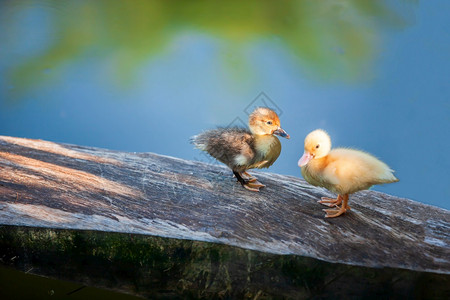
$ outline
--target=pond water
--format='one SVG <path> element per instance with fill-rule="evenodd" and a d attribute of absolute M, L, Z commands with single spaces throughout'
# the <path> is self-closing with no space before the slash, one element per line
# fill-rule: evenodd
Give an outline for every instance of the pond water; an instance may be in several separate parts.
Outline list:
<path fill-rule="evenodd" d="M 4 266 L 0 264 L 0 295 L 1 299 L 6 299 L 10 300 L 17 299 L 31 299 L 35 300 L 52 299 L 62 299 L 75 300 L 96 299 L 121 300 L 138 300 L 143 298 L 88 286 L 71 282 L 53 279 L 17 271 L 13 269 Z"/>
<path fill-rule="evenodd" d="M 247 112 L 256 105 L 268 105 L 276 108 L 280 115 L 282 127 L 292 136 L 290 140 L 282 140 L 282 155 L 268 171 L 301 177 L 297 162 L 303 151 L 303 139 L 312 129 L 323 128 L 330 133 L 334 146 L 354 147 L 374 154 L 395 170 L 400 183 L 374 187 L 376 190 L 449 209 L 450 205 L 450 135 L 450 60 L 449 1 L 415 1 L 411 0 L 367 1 L 351 0 L 278 2 L 204 1 L 29 1 L 0 1 L 0 135 L 24 137 L 134 152 L 149 152 L 215 163 L 189 144 L 189 138 L 205 129 L 247 122 Z"/>

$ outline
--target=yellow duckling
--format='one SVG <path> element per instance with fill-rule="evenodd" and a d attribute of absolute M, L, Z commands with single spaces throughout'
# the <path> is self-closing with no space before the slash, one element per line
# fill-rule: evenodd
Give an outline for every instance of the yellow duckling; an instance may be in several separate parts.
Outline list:
<path fill-rule="evenodd" d="M 245 171 L 255 168 L 267 168 L 273 164 L 279 156 L 281 151 L 281 144 L 276 135 L 290 139 L 290 137 L 280 126 L 280 121 L 278 116 L 273 110 L 263 107 L 259 107 L 253 111 L 249 117 L 249 129 L 239 128 L 220 128 L 207 131 L 193 137 L 191 142 L 199 149 L 208 152 L 210 155 L 228 166 L 233 172 L 238 181 L 247 189 L 253 191 L 258 192 L 260 188 L 265 186 Z"/>
<path fill-rule="evenodd" d="M 325 209 L 326 213 L 326 217 L 337 217 L 349 210 L 348 201 L 349 195 L 358 191 L 370 188 L 372 185 L 396 182 L 399 180 L 392 173 L 394 172 L 386 164 L 369 154 L 361 151 L 351 149 L 339 148 L 331 150 L 331 141 L 329 135 L 321 129 L 317 129 L 308 134 L 305 139 L 303 156 L 299 159 L 298 164 L 301 169 L 302 175 L 307 182 L 315 186 L 319 186 L 324 187 L 334 193 L 338 194 L 336 199 L 323 197 L 318 202 L 330 207 L 336 206 L 339 209 Z M 341 207 L 337 206 L 343 203 Z"/>

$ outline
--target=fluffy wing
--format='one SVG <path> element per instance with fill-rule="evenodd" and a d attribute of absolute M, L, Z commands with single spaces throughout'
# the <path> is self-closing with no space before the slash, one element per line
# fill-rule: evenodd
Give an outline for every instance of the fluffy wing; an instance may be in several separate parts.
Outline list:
<path fill-rule="evenodd" d="M 192 138 L 193 144 L 199 149 L 208 152 L 213 157 L 227 165 L 232 169 L 240 169 L 248 164 L 255 155 L 253 144 L 253 138 L 251 134 L 248 130 L 241 128 L 218 128 L 220 129 L 208 130 Z"/>

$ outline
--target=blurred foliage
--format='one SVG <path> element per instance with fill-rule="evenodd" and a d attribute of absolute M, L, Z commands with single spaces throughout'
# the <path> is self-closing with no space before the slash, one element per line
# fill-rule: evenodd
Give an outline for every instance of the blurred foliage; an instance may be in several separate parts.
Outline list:
<path fill-rule="evenodd" d="M 364 72 L 376 52 L 380 26 L 399 27 L 406 25 L 404 18 L 384 1 L 341 0 L 261 1 L 203 1 L 163 0 L 153 1 L 135 0 L 131 1 L 113 0 L 81 1 L 43 0 L 39 1 L 7 1 L 0 4 L 0 10 L 12 12 L 7 19 L 17 25 L 17 10 L 26 9 L 31 6 L 46 10 L 52 23 L 50 35 L 54 36 L 50 41 L 46 50 L 16 64 L 10 72 L 11 79 L 14 85 L 29 87 L 41 79 L 43 70 L 52 69 L 87 54 L 100 59 L 111 59 L 112 64 L 111 68 L 124 79 L 129 78 L 139 66 L 155 55 L 164 52 L 177 35 L 189 32 L 199 33 L 223 41 L 228 53 L 237 53 L 237 58 L 225 62 L 238 67 L 242 64 L 239 48 L 260 41 L 278 44 L 282 46 L 296 58 L 301 66 L 312 70 L 323 79 L 333 78 L 356 79 Z M 11 32 L 8 36 L 19 38 L 14 32 L 15 28 L 7 22 L 1 26 Z"/>

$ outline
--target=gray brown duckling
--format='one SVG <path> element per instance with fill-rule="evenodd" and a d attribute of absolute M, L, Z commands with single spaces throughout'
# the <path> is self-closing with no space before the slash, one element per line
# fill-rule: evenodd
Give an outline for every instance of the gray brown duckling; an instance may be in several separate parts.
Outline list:
<path fill-rule="evenodd" d="M 268 168 L 276 161 L 280 154 L 281 150 L 281 144 L 276 135 L 289 139 L 290 137 L 280 126 L 280 121 L 278 116 L 273 110 L 263 107 L 259 107 L 253 111 L 249 117 L 249 129 L 241 128 L 220 128 L 206 131 L 192 138 L 192 143 L 199 149 L 205 151 L 215 158 L 229 167 L 233 172 L 238 181 L 248 190 L 258 192 L 260 188 L 265 186 L 256 179 L 245 171 L 255 168 Z"/>

